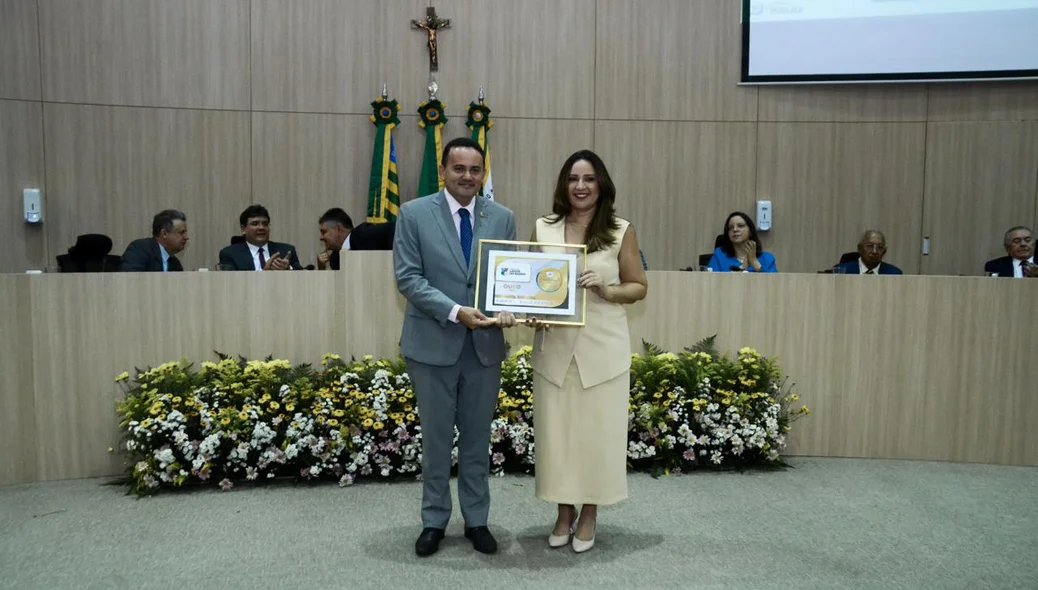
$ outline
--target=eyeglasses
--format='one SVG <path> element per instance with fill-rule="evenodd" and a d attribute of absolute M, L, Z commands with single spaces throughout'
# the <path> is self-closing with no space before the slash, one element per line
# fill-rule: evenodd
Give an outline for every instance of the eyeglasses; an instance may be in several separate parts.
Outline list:
<path fill-rule="evenodd" d="M 871 251 L 885 251 L 885 245 L 881 244 L 865 244 L 861 246 L 863 249 Z"/>
<path fill-rule="evenodd" d="M 1030 235 L 1025 237 L 1015 238 L 1008 242 L 1014 245 L 1027 244 L 1032 244 L 1033 239 Z"/>

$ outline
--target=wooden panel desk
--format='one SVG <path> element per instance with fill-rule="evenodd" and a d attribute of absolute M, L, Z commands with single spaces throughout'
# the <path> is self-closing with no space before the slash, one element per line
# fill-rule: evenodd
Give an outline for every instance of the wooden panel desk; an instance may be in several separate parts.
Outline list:
<path fill-rule="evenodd" d="M 795 425 L 789 452 L 801 455 L 941 460 L 1026 465 L 1038 465 L 1038 310 L 1038 280 L 913 276 L 868 278 L 844 275 L 782 274 L 764 276 L 651 271 L 648 299 L 629 308 L 633 350 L 640 351 L 642 338 L 674 351 L 714 333 L 722 350 L 750 346 L 778 359 L 813 414 Z M 341 272 L 0 275 L 2 349 L 0 377 L 0 484 L 108 475 L 121 471 L 120 459 L 106 451 L 119 441 L 114 407 L 121 394 L 113 379 L 118 373 L 181 358 L 196 362 L 215 359 L 214 351 L 257 358 L 270 354 L 297 362 L 318 362 L 322 354 L 394 356 L 404 309 L 392 275 L 390 253 L 366 252 L 346 256 Z M 508 335 L 513 345 L 528 343 L 531 331 L 518 327 Z"/>

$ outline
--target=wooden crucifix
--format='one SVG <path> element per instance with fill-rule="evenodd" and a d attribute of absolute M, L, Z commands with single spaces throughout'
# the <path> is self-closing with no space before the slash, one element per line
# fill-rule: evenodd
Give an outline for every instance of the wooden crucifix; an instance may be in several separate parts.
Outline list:
<path fill-rule="evenodd" d="M 427 17 L 421 20 L 412 20 L 412 28 L 424 30 L 428 36 L 428 47 L 430 55 L 430 72 L 438 72 L 438 58 L 437 35 L 438 30 L 450 28 L 451 24 L 450 19 L 440 19 L 436 14 L 435 7 L 431 6 L 427 8 Z"/>

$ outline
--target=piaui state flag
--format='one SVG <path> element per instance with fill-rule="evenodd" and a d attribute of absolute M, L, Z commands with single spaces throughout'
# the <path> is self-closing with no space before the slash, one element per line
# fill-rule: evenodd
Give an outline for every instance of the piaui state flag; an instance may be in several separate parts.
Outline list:
<path fill-rule="evenodd" d="M 384 95 L 372 103 L 373 113 L 370 119 L 376 127 L 369 190 L 369 195 L 366 221 L 370 223 L 383 223 L 395 220 L 399 211 L 400 201 L 397 165 L 394 137 L 394 130 L 400 122 L 398 115 L 399 106 L 396 100 L 389 100 Z"/>

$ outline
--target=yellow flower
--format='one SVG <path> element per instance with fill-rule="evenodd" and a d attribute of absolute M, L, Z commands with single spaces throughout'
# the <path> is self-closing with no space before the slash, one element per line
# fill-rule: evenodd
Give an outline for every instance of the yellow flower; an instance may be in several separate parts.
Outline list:
<path fill-rule="evenodd" d="M 810 411 L 808 407 L 805 405 L 800 407 L 800 413 L 804 414 L 805 415 L 810 415 Z"/>
<path fill-rule="evenodd" d="M 152 419 L 146 419 L 141 422 L 140 426 L 144 428 L 146 428 L 150 427 L 152 423 Z"/>
<path fill-rule="evenodd" d="M 250 417 L 249 416 L 246 412 L 243 411 L 238 413 L 238 416 L 240 420 L 246 420 Z"/>
<path fill-rule="evenodd" d="M 339 423 L 338 420 L 334 419 L 330 419 L 332 420 L 328 420 L 328 425 L 332 427 L 337 427 Z"/>
<path fill-rule="evenodd" d="M 413 398 L 413 392 L 409 391 L 407 392 L 406 392 L 404 396 L 406 399 L 410 399 Z"/>
<path fill-rule="evenodd" d="M 148 412 L 152 415 L 156 415 L 160 413 L 162 411 L 161 406 L 157 406 L 153 405 Z"/>
<path fill-rule="evenodd" d="M 270 399 L 270 395 L 265 393 L 260 399 L 259 402 L 260 404 L 264 404 L 268 402 L 271 398 Z"/>
<path fill-rule="evenodd" d="M 800 399 L 798 395 L 794 393 L 789 396 L 789 400 L 792 401 L 797 401 Z"/>
<path fill-rule="evenodd" d="M 272 401 L 271 403 L 270 401 L 269 407 L 271 411 L 275 411 L 279 409 L 280 407 L 280 403 L 276 401 Z"/>
<path fill-rule="evenodd" d="M 506 397 L 506 393 L 504 390 L 500 390 L 498 398 L 500 399 L 504 399 Z"/>
<path fill-rule="evenodd" d="M 362 426 L 366 428 L 370 428 L 373 424 L 374 423 L 372 419 L 371 418 L 367 418 L 363 420 L 362 425 Z"/>
<path fill-rule="evenodd" d="M 376 430 L 381 430 L 384 428 L 384 424 L 380 421 L 378 421 L 373 423 L 373 428 Z"/>
<path fill-rule="evenodd" d="M 676 399 L 677 396 L 676 393 L 672 392 L 668 392 L 667 397 L 672 400 Z"/>
<path fill-rule="evenodd" d="M 656 399 L 660 399 L 663 397 L 662 393 L 658 392 L 657 392 L 653 394 L 653 398 Z"/>
<path fill-rule="evenodd" d="M 125 371 L 121 373 L 115 378 L 115 382 L 119 382 L 127 380 L 129 377 L 129 373 Z"/>
<path fill-rule="evenodd" d="M 224 417 L 220 419 L 220 423 L 225 426 L 229 425 L 231 421 L 230 417 L 224 416 Z"/>
<path fill-rule="evenodd" d="M 407 420 L 413 422 L 416 418 L 416 416 L 412 413 L 408 413 L 406 417 Z"/>
<path fill-rule="evenodd" d="M 411 404 L 407 404 L 404 406 L 404 410 L 408 412 L 412 412 L 413 411 L 413 407 Z"/>
<path fill-rule="evenodd" d="M 334 416 L 339 418 L 344 417 L 345 413 L 345 411 L 341 409 L 337 409 L 332 412 Z"/>
<path fill-rule="evenodd" d="M 179 396 L 175 396 L 172 398 L 172 402 L 175 404 L 180 404 L 182 400 L 183 399 Z"/>
<path fill-rule="evenodd" d="M 291 403 L 287 403 L 285 407 L 286 411 L 291 412 L 295 411 L 295 405 Z"/>

